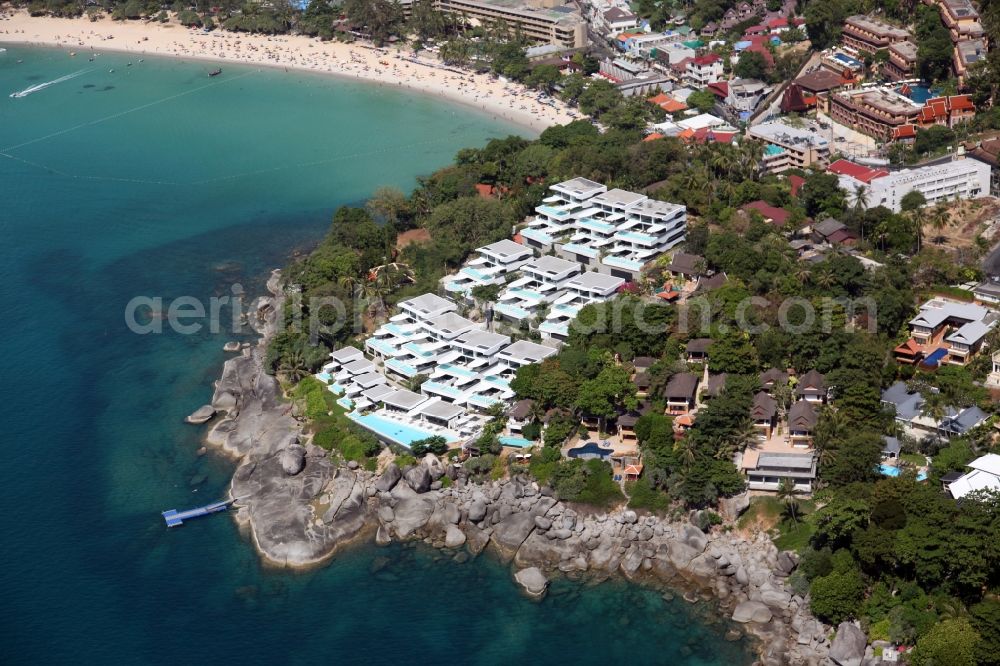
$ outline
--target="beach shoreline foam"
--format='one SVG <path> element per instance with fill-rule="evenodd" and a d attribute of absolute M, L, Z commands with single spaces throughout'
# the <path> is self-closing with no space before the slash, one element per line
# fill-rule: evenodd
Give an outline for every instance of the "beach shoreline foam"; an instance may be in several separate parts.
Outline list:
<path fill-rule="evenodd" d="M 93 22 L 86 18 L 33 17 L 21 9 L 0 24 L 0 44 L 66 49 L 68 59 L 79 60 L 105 52 L 127 53 L 138 57 L 147 56 L 264 67 L 323 75 L 443 98 L 540 133 L 549 126 L 568 123 L 579 117 L 568 106 L 553 97 L 546 104 L 538 100 L 539 93 L 519 84 L 502 81 L 491 76 L 461 71 L 397 48 L 379 49 L 358 43 L 325 42 L 301 35 L 265 36 L 216 30 L 210 33 L 175 24 L 131 21 L 121 22 L 103 18 Z"/>

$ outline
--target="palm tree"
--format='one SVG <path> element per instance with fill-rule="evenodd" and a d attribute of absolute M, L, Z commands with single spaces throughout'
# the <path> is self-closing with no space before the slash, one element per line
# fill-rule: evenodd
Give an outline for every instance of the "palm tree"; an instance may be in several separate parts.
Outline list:
<path fill-rule="evenodd" d="M 934 240 L 938 244 L 943 243 L 944 237 L 941 232 L 948 224 L 950 217 L 946 203 L 940 201 L 932 210 L 930 216 L 930 223 L 937 233 Z"/>
<path fill-rule="evenodd" d="M 696 445 L 691 436 L 686 436 L 676 442 L 673 449 L 677 453 L 681 463 L 687 470 L 696 461 Z"/>
<path fill-rule="evenodd" d="M 800 283 L 805 284 L 810 280 L 812 273 L 809 267 L 804 263 L 799 262 L 794 269 L 794 276 Z"/>
<path fill-rule="evenodd" d="M 309 372 L 304 353 L 301 348 L 296 347 L 280 361 L 278 372 L 292 382 L 297 383 L 303 379 Z"/>
<path fill-rule="evenodd" d="M 836 277 L 831 270 L 823 270 L 816 276 L 815 281 L 817 285 L 826 289 L 832 288 L 836 283 Z"/>
<path fill-rule="evenodd" d="M 798 492 L 792 479 L 784 477 L 781 481 L 777 490 L 777 498 L 783 503 L 785 508 L 784 513 L 789 520 L 794 523 L 798 524 L 800 506 L 796 497 Z"/>
<path fill-rule="evenodd" d="M 866 185 L 860 183 L 854 186 L 854 204 L 853 208 L 855 213 L 859 214 L 868 208 L 869 200 L 869 191 Z"/>
<path fill-rule="evenodd" d="M 918 254 L 921 250 L 923 234 L 923 221 L 921 218 L 919 209 L 916 211 L 911 211 L 906 217 L 907 223 L 911 231 L 914 235 L 916 239 L 916 250 Z"/>

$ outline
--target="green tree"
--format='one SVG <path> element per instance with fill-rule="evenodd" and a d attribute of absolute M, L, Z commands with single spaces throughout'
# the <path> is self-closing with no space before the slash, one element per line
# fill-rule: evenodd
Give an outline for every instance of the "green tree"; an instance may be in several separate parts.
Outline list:
<path fill-rule="evenodd" d="M 912 190 L 903 196 L 900 200 L 900 205 L 903 212 L 915 211 L 923 208 L 926 204 L 926 199 L 922 192 L 916 190 Z"/>
<path fill-rule="evenodd" d="M 687 98 L 686 103 L 689 107 L 703 113 L 707 113 L 713 111 L 717 98 L 714 93 L 707 89 L 703 89 L 692 92 Z"/>
<path fill-rule="evenodd" d="M 767 74 L 767 63 L 763 55 L 756 51 L 744 50 L 733 70 L 736 77 L 762 80 L 766 78 Z"/>
<path fill-rule="evenodd" d="M 932 626 L 928 632 L 918 640 L 915 648 L 909 657 L 909 662 L 915 666 L 975 666 L 977 662 L 976 655 L 980 636 L 966 617 L 946 620 Z"/>
<path fill-rule="evenodd" d="M 831 624 L 835 624 L 855 616 L 862 600 L 864 591 L 864 585 L 860 572 L 855 566 L 840 570 L 836 569 L 828 575 L 819 577 L 813 580 L 810 586 L 810 593 L 811 597 L 810 606 L 814 614 L 823 621 Z"/>

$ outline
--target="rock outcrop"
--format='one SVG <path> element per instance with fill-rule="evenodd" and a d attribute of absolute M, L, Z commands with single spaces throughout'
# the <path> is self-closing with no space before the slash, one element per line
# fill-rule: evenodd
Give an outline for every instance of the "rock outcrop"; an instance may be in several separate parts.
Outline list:
<path fill-rule="evenodd" d="M 588 514 L 557 500 L 552 490 L 524 477 L 473 484 L 463 470 L 444 465 L 432 454 L 405 471 L 390 463 L 380 477 L 354 466 L 338 468 L 325 451 L 310 444 L 289 405 L 283 402 L 277 381 L 263 371 L 264 342 L 227 361 L 210 408 L 224 416 L 212 425 L 206 441 L 240 460 L 230 487 L 238 522 L 247 528 L 258 551 L 267 562 L 290 567 L 312 566 L 329 559 L 341 548 L 361 538 L 372 538 L 381 546 L 396 540 L 422 540 L 436 547 L 464 550 L 455 557 L 476 556 L 488 547 L 503 561 L 515 564 L 517 582 L 534 598 L 545 594 L 550 574 L 601 580 L 613 574 L 683 589 L 686 598 L 715 597 L 724 611 L 760 642 L 762 664 L 823 664 L 836 654 L 841 666 L 853 666 L 859 642 L 864 655 L 864 635 L 855 627 L 838 631 L 838 651 L 831 653 L 827 629 L 809 614 L 807 601 L 788 588 L 787 579 L 798 563 L 792 553 L 779 553 L 765 533 L 748 538 L 719 530 L 705 532 L 689 521 L 674 522 L 628 510 Z M 275 297 L 264 309 L 264 341 L 273 331 L 273 313 L 282 309 L 277 272 L 268 285 Z M 746 498 L 738 498 L 723 510 L 734 516 L 745 508 Z"/>
<path fill-rule="evenodd" d="M 190 424 L 199 425 L 206 423 L 214 417 L 216 413 L 215 408 L 211 405 L 204 405 L 185 418 L 185 421 Z"/>
<path fill-rule="evenodd" d="M 519 571 L 515 575 L 515 579 L 522 588 L 531 596 L 535 598 L 541 598 L 545 593 L 549 581 L 538 567 L 530 567 Z"/>
<path fill-rule="evenodd" d="M 840 666 L 860 666 L 865 657 L 865 651 L 867 644 L 866 634 L 855 624 L 848 622 L 844 622 L 839 625 L 829 652 L 830 659 Z"/>

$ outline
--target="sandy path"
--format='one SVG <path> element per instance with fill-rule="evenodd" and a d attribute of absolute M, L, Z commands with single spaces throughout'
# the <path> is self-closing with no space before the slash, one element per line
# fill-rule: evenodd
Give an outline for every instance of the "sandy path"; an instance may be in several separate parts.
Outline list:
<path fill-rule="evenodd" d="M 489 76 L 453 71 L 430 59 L 414 57 L 411 51 L 396 48 L 379 50 L 357 44 L 326 42 L 303 36 L 263 36 L 189 29 L 173 23 L 115 22 L 107 18 L 94 22 L 87 19 L 63 19 L 47 17 L 31 17 L 21 10 L 0 23 L 0 44 L 23 44 L 61 47 L 81 58 L 89 52 L 112 51 L 249 64 L 317 72 L 414 90 L 474 107 L 496 118 L 501 118 L 539 132 L 552 125 L 567 123 L 577 117 L 576 113 L 557 100 L 538 101 L 539 94 L 520 85 L 493 79 Z"/>

